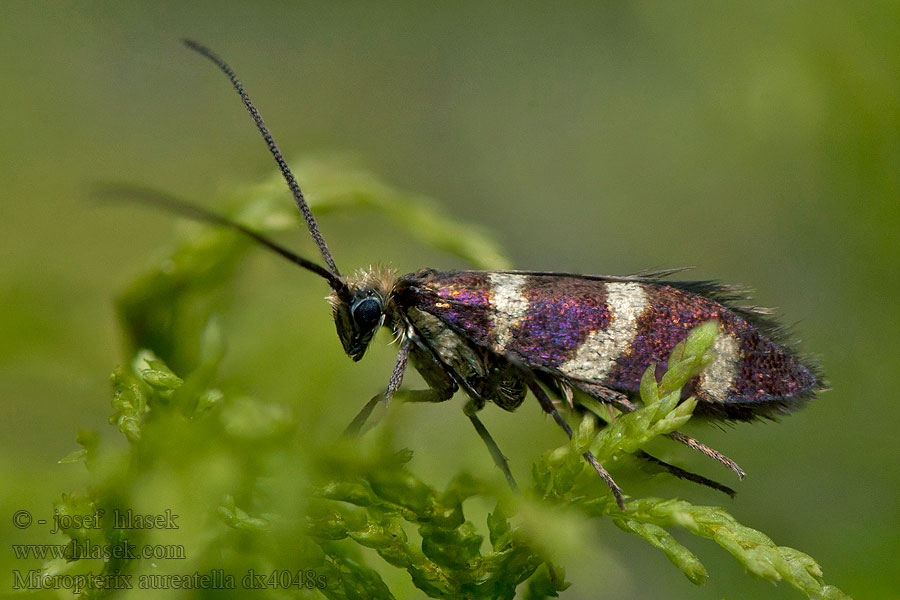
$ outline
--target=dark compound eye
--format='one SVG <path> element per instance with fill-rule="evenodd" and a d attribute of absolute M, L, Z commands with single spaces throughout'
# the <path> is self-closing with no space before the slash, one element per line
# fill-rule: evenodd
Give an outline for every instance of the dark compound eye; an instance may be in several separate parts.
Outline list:
<path fill-rule="evenodd" d="M 381 303 L 376 298 L 366 298 L 357 303 L 352 309 L 352 315 L 356 324 L 362 328 L 370 328 L 376 326 L 381 317 L 382 313 Z"/>

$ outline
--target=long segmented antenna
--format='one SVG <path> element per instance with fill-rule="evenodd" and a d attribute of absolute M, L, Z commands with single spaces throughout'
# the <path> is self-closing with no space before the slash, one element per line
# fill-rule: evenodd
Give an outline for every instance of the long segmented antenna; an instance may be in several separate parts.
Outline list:
<path fill-rule="evenodd" d="M 316 222 L 305 200 L 301 189 L 271 134 L 268 130 L 259 112 L 254 105 L 234 72 L 227 63 L 210 49 L 190 39 L 182 39 L 183 43 L 189 48 L 208 58 L 226 74 L 243 101 L 280 169 L 292 193 L 296 204 L 306 220 L 307 226 L 323 257 L 332 274 L 338 278 L 342 277 L 319 230 Z"/>
<path fill-rule="evenodd" d="M 97 185 L 93 191 L 93 195 L 99 198 L 125 199 L 161 208 L 190 219 L 236 230 L 290 261 L 324 278 L 339 295 L 346 294 L 346 284 L 342 279 L 321 266 L 297 254 L 265 236 L 229 218 L 178 198 L 152 189 L 126 184 L 110 184 Z"/>

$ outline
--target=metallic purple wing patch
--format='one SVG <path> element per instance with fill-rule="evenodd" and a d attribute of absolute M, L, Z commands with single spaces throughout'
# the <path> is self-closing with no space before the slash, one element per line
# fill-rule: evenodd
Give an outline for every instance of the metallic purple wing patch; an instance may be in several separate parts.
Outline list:
<path fill-rule="evenodd" d="M 715 359 L 691 386 L 705 404 L 715 406 L 770 403 L 776 413 L 805 397 L 811 396 L 821 385 L 813 368 L 805 365 L 788 349 L 775 341 L 753 322 L 751 313 L 732 308 L 714 299 L 673 285 L 637 280 L 614 281 L 583 277 L 470 271 L 442 272 L 428 270 L 404 276 L 404 284 L 416 289 L 410 297 L 414 306 L 438 317 L 473 343 L 519 360 L 528 367 L 545 370 L 562 377 L 593 383 L 628 393 L 638 392 L 640 377 L 649 365 L 656 363 L 661 371 L 672 348 L 696 325 L 715 318 L 720 324 L 720 332 L 714 344 Z M 746 418 L 738 409 L 722 411 L 730 418 Z"/>

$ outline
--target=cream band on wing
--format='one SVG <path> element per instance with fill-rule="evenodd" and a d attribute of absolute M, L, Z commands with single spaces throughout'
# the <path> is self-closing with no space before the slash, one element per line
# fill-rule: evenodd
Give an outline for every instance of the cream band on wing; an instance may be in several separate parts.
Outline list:
<path fill-rule="evenodd" d="M 489 273 L 489 281 L 491 294 L 490 298 L 492 318 L 491 335 L 494 349 L 502 354 L 508 347 L 514 332 L 519 328 L 526 315 L 529 305 L 529 300 L 522 293 L 527 278 L 522 276 L 500 273 Z"/>
<path fill-rule="evenodd" d="M 637 332 L 637 322 L 647 305 L 647 298 L 642 284 L 629 282 L 611 282 L 606 284 L 607 297 L 606 301 L 611 317 L 609 327 L 592 332 L 578 349 L 574 357 L 559 367 L 560 371 L 569 376 L 581 379 L 598 380 L 604 379 L 615 365 L 618 357 L 629 350 Z"/>
<path fill-rule="evenodd" d="M 703 369 L 700 375 L 699 387 L 716 401 L 721 402 L 726 401 L 728 392 L 731 387 L 737 372 L 740 359 L 740 341 L 734 336 L 728 332 L 720 331 L 714 342 L 713 347 L 716 356 L 711 363 Z"/>

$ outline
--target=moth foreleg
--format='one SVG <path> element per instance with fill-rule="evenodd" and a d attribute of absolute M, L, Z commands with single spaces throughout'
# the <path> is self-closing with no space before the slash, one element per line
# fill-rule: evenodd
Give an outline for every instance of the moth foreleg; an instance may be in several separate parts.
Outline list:
<path fill-rule="evenodd" d="M 388 405 L 393 395 L 400 387 L 407 365 L 412 343 L 411 339 L 407 338 L 401 344 L 398 353 L 393 371 L 390 377 L 388 385 L 383 395 L 384 405 Z"/>
<path fill-rule="evenodd" d="M 343 433 L 344 436 L 351 437 L 358 435 L 369 418 L 376 405 L 382 401 L 383 393 L 378 393 L 369 400 L 346 428 Z"/>
<path fill-rule="evenodd" d="M 612 405 L 624 413 L 633 412 L 637 407 L 623 394 L 614 390 L 599 385 L 580 382 L 571 382 L 575 387 L 598 401 Z M 720 452 L 685 434 L 675 431 L 665 435 L 671 439 L 702 453 L 726 466 L 735 472 L 742 480 L 746 473 L 736 462 Z"/>
<path fill-rule="evenodd" d="M 445 391 L 434 389 L 426 389 L 424 390 L 401 390 L 395 393 L 394 398 L 401 402 L 416 403 L 441 403 L 447 401 L 452 397 L 453 393 L 446 393 Z"/>
<path fill-rule="evenodd" d="M 509 384 L 508 378 L 501 377 L 486 390 L 484 385 L 475 384 L 459 373 L 442 358 L 440 354 L 427 339 L 413 326 L 416 332 L 415 345 L 411 353 L 412 364 L 433 390 L 445 394 L 447 400 L 461 387 L 470 398 L 464 407 L 464 412 L 472 423 L 480 437 L 487 447 L 495 464 L 500 468 L 512 489 L 518 492 L 518 487 L 509 467 L 508 460 L 476 414 L 485 404 L 486 400 L 485 394 L 504 400 L 506 408 L 516 401 L 512 393 L 503 393 L 502 386 Z M 423 395 L 421 401 L 441 401 L 439 400 L 427 400 Z"/>
<path fill-rule="evenodd" d="M 389 405 L 391 399 L 400 387 L 408 362 L 411 345 L 411 341 L 407 338 L 402 342 L 396 359 L 395 366 L 390 377 L 386 390 L 370 399 L 353 420 L 344 430 L 344 435 L 349 436 L 357 435 L 361 430 L 379 402 L 383 402 L 385 406 Z"/>
<path fill-rule="evenodd" d="M 399 390 L 393 394 L 393 397 L 402 402 L 416 402 L 437 403 L 447 401 L 452 395 L 452 391 L 449 395 L 440 390 L 432 389 L 424 390 Z M 379 403 L 384 401 L 385 392 L 382 392 L 372 397 L 360 411 L 350 424 L 344 430 L 344 435 L 352 437 L 360 433 L 362 429 L 370 417 L 375 408 Z"/>
<path fill-rule="evenodd" d="M 528 387 L 537 398 L 543 410 L 552 416 L 559 426 L 566 432 L 567 436 L 571 439 L 573 435 L 572 429 L 559 413 L 550 398 L 538 382 L 532 371 L 523 365 L 515 357 L 507 356 L 508 360 L 519 369 Z M 589 450 L 582 455 L 596 471 L 610 489 L 620 510 L 625 510 L 622 490 L 610 475 Z"/>

